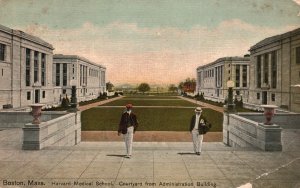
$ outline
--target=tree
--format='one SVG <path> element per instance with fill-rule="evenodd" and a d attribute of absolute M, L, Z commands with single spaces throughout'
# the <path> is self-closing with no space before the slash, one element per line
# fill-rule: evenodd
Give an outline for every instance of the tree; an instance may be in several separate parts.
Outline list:
<path fill-rule="evenodd" d="M 186 92 L 194 92 L 196 89 L 196 80 L 194 78 L 190 79 L 192 78 L 187 78 L 184 82 L 180 82 L 178 87 L 181 91 Z"/>
<path fill-rule="evenodd" d="M 107 91 L 112 92 L 114 87 L 114 86 L 111 82 L 107 82 L 106 85 L 106 87 Z"/>
<path fill-rule="evenodd" d="M 170 85 L 168 90 L 171 92 L 176 92 L 178 88 L 173 84 Z"/>
<path fill-rule="evenodd" d="M 150 88 L 149 84 L 145 83 L 141 83 L 138 87 L 137 89 L 141 92 L 144 92 L 142 93 L 149 91 L 150 89 Z"/>

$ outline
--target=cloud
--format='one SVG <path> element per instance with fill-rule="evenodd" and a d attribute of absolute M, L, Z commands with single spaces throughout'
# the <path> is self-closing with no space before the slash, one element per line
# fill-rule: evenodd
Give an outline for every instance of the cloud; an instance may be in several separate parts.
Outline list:
<path fill-rule="evenodd" d="M 189 29 L 183 29 L 172 27 L 140 28 L 134 23 L 113 22 L 103 27 L 97 26 L 90 22 L 86 22 L 80 28 L 70 29 L 55 29 L 42 25 L 31 25 L 20 29 L 37 36 L 52 44 L 55 48 L 55 53 L 70 54 L 76 54 L 87 58 L 97 63 L 107 66 L 107 80 L 116 83 L 138 83 L 144 81 L 151 83 L 177 83 L 187 77 L 195 77 L 196 73 L 196 67 L 213 61 L 221 57 L 228 56 L 241 56 L 247 53 L 251 46 L 267 37 L 289 31 L 297 27 L 292 25 L 280 28 L 273 28 L 249 24 L 238 19 L 222 21 L 217 27 L 211 28 L 196 26 Z"/>

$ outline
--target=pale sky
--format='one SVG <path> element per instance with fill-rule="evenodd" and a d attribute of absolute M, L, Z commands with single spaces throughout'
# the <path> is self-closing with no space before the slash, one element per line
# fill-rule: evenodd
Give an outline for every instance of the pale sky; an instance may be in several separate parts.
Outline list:
<path fill-rule="evenodd" d="M 39 37 L 53 45 L 55 49 L 54 53 L 79 55 L 107 67 L 107 81 L 111 81 L 113 84 L 146 82 L 154 84 L 176 84 L 188 77 L 196 77 L 196 67 L 209 63 L 221 57 L 230 56 L 242 56 L 248 53 L 250 47 L 264 38 L 292 30 L 300 26 L 300 0 L 84 0 L 0 0 L 0 24 L 14 29 L 18 29 Z"/>

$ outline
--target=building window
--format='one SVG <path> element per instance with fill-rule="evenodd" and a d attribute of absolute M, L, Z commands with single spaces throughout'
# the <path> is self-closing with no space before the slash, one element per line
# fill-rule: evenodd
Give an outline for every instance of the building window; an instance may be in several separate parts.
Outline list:
<path fill-rule="evenodd" d="M 42 98 L 45 98 L 45 91 L 43 91 L 42 94 Z"/>
<path fill-rule="evenodd" d="M 63 89 L 63 94 L 66 94 L 66 89 Z"/>
<path fill-rule="evenodd" d="M 300 64 L 300 46 L 298 47 L 296 47 L 296 63 L 299 64 Z"/>
<path fill-rule="evenodd" d="M 271 95 L 271 100 L 274 101 L 275 101 L 275 94 L 273 92 Z"/>
<path fill-rule="evenodd" d="M 257 93 L 257 98 L 259 101 L 260 97 L 260 93 Z"/>
<path fill-rule="evenodd" d="M 269 64 L 269 54 L 264 54 L 264 71 L 263 69 L 264 75 L 264 83 L 268 84 L 269 82 L 268 75 L 269 77 L 269 70 L 268 72 L 269 68 L 268 66 Z"/>
<path fill-rule="evenodd" d="M 60 86 L 60 65 L 58 62 L 56 65 L 56 86 Z"/>
<path fill-rule="evenodd" d="M 26 67 L 25 72 L 26 86 L 30 86 L 30 67 L 31 61 L 31 57 L 30 53 L 31 55 L 31 51 L 30 49 L 26 49 Z"/>
<path fill-rule="evenodd" d="M 240 91 L 238 89 L 236 92 L 236 95 L 240 95 Z"/>
<path fill-rule="evenodd" d="M 41 85 L 44 86 L 45 86 L 46 74 L 46 69 L 45 71 L 46 67 L 46 54 L 42 53 L 41 56 Z"/>
<path fill-rule="evenodd" d="M 2 77 L 4 74 L 4 70 L 2 68 Z"/>
<path fill-rule="evenodd" d="M 271 73 L 272 81 L 271 86 L 272 84 L 272 88 L 276 88 L 277 86 L 277 62 L 276 51 L 273 51 L 271 54 Z"/>
<path fill-rule="evenodd" d="M 240 65 L 236 65 L 236 78 L 235 79 L 236 87 L 240 87 Z"/>
<path fill-rule="evenodd" d="M 257 84 L 257 88 L 261 88 L 261 56 L 260 55 L 258 56 L 257 57 L 256 72 L 256 78 Z"/>
<path fill-rule="evenodd" d="M 3 61 L 5 60 L 5 45 L 4 44 L 0 44 L 0 60 Z"/>
<path fill-rule="evenodd" d="M 39 70 L 38 63 L 38 53 L 36 50 L 34 53 L 34 82 L 37 82 L 38 80 L 38 68 Z"/>
<path fill-rule="evenodd" d="M 65 64 L 67 63 L 63 64 L 63 86 L 67 86 L 67 64 Z"/>
<path fill-rule="evenodd" d="M 31 92 L 27 92 L 27 100 L 31 100 Z"/>
<path fill-rule="evenodd" d="M 247 65 L 243 65 L 242 68 L 242 78 L 243 80 L 242 87 L 247 87 Z"/>

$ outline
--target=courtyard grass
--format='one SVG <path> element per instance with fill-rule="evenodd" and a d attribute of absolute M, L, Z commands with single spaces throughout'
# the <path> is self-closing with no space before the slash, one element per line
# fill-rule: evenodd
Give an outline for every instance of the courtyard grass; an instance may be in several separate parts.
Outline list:
<path fill-rule="evenodd" d="M 176 108 L 146 108 L 135 108 L 134 111 L 138 118 L 139 124 L 140 124 L 138 130 L 141 131 L 189 131 L 190 122 L 191 118 L 194 113 L 194 109 Z M 82 112 L 82 131 L 117 131 L 121 115 L 124 109 L 122 108 L 93 108 Z M 212 125 L 211 132 L 218 132 L 222 131 L 222 124 L 223 114 L 219 112 L 209 109 L 203 109 L 203 114 Z"/>

